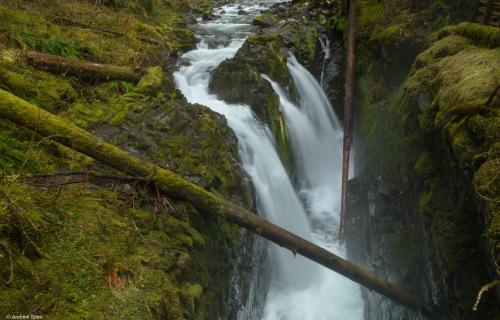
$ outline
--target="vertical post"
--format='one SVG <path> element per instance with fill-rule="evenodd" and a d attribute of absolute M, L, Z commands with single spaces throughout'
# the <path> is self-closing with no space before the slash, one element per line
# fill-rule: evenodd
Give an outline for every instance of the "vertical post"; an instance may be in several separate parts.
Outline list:
<path fill-rule="evenodd" d="M 343 150 L 342 181 L 341 212 L 341 216 L 339 237 L 342 242 L 345 237 L 345 227 L 347 220 L 347 214 L 346 210 L 347 204 L 348 182 L 349 172 L 349 163 L 351 142 L 352 114 L 353 95 L 354 87 L 354 72 L 355 50 L 355 31 L 356 15 L 355 0 L 349 0 L 348 33 L 347 60 L 346 67 L 345 88 L 344 111 L 344 127 Z"/>

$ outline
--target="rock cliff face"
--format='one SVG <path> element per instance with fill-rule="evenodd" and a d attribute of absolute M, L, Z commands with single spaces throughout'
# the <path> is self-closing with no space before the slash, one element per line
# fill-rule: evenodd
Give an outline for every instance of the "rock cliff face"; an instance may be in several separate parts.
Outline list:
<path fill-rule="evenodd" d="M 392 281 L 442 306 L 444 311 L 440 317 L 444 319 L 494 319 L 498 314 L 498 293 L 493 290 L 483 296 L 477 312 L 472 311 L 479 290 L 498 276 L 496 267 L 498 239 L 498 181 L 499 99 L 495 91 L 498 85 L 496 76 L 500 67 L 498 43 L 499 28 L 466 23 L 445 27 L 422 42 L 411 28 L 426 28 L 418 22 L 429 18 L 419 11 L 408 11 L 406 21 L 387 14 L 387 9 L 374 4 L 360 9 L 359 27 L 361 40 L 358 49 L 357 126 L 358 130 L 355 145 L 357 176 L 351 183 L 350 214 L 348 249 L 350 258 Z M 418 315 L 412 314 L 381 297 L 365 291 L 367 319 L 418 319 Z M 369 32 L 369 40 L 365 37 L 370 24 L 379 25 Z M 369 14 L 375 10 L 382 18 L 370 18 Z M 459 21 L 460 11 L 456 11 L 455 18 Z M 451 14 L 458 9 L 448 7 Z"/>

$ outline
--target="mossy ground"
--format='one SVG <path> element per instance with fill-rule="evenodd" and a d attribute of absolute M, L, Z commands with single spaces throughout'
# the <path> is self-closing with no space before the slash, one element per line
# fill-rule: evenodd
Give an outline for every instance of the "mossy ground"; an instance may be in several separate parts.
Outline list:
<path fill-rule="evenodd" d="M 213 293 L 228 295 L 227 289 L 228 283 L 218 283 L 215 279 L 224 280 L 223 274 L 232 271 L 231 263 L 222 264 L 211 260 L 213 253 L 224 254 L 235 237 L 235 230 L 213 221 L 208 221 L 189 205 L 162 198 L 165 203 L 172 203 L 172 207 L 165 207 L 153 214 L 148 208 L 148 195 L 143 192 L 133 205 L 127 200 L 131 195 L 110 187 L 91 185 L 70 185 L 63 187 L 36 187 L 16 181 L 14 177 L 3 177 L 1 207 L 1 268 L 3 280 L 1 295 L 2 315 L 31 312 L 36 312 L 58 320 L 78 317 L 102 319 L 146 319 L 203 319 L 207 316 L 227 312 L 221 303 L 222 299 Z M 204 289 L 208 295 L 203 296 Z"/>
<path fill-rule="evenodd" d="M 29 174 L 62 171 L 109 170 L 89 158 L 4 120 L 0 122 L 0 315 L 34 313 L 57 319 L 82 318 L 111 319 L 214 319 L 227 313 L 234 252 L 240 231 L 226 222 L 200 214 L 188 203 L 169 198 L 142 184 L 96 180 L 58 185 L 67 178 L 41 179 L 33 183 L 22 178 Z M 186 28 L 192 14 L 210 10 L 210 3 L 204 0 L 182 1 L 138 1 L 56 1 L 43 1 L 3 1 L 0 5 L 0 87 L 80 126 L 106 136 L 101 128 L 117 128 L 132 123 L 140 130 L 142 115 L 159 109 L 169 111 L 173 125 L 161 128 L 163 133 L 146 137 L 146 130 L 126 140 L 141 156 L 148 158 L 141 149 L 141 138 L 152 140 L 165 150 L 149 157 L 186 176 L 206 178 L 209 189 L 240 203 L 248 203 L 251 196 L 240 173 L 235 142 L 222 119 L 201 106 L 190 106 L 183 100 L 166 71 L 168 58 L 195 45 L 194 34 Z M 92 83 L 62 74 L 52 74 L 32 68 L 19 59 L 21 50 L 35 50 L 62 56 L 128 67 L 143 76 L 138 83 L 115 81 Z"/>

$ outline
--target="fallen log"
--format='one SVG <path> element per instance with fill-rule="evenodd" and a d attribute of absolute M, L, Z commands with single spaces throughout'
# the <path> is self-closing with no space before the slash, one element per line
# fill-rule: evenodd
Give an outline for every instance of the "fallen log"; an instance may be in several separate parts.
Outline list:
<path fill-rule="evenodd" d="M 146 177 L 160 189 L 170 196 L 190 201 L 199 210 L 205 213 L 219 216 L 296 253 L 304 256 L 356 282 L 393 300 L 398 303 L 429 317 L 433 317 L 434 313 L 433 307 L 424 303 L 420 298 L 409 292 L 386 281 L 380 277 L 268 221 L 251 212 L 205 190 L 168 170 L 142 160 L 113 145 L 109 144 L 86 131 L 13 95 L 6 91 L 0 89 L 0 117 L 7 119 L 21 126 L 31 129 L 40 135 L 54 140 L 132 176 Z"/>
<path fill-rule="evenodd" d="M 136 82 L 139 80 L 139 76 L 127 67 L 96 63 L 88 61 L 54 55 L 33 51 L 29 51 L 22 54 L 22 58 L 35 68 L 54 73 L 68 74 L 88 81 L 98 81 L 121 80 Z"/>

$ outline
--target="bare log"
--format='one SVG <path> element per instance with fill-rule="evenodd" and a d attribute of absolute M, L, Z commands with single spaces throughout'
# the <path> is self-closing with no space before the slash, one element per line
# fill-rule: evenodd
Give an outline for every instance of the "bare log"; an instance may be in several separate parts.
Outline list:
<path fill-rule="evenodd" d="M 349 5 L 348 41 L 347 55 L 346 74 L 344 109 L 344 124 L 343 153 L 342 176 L 341 212 L 341 217 L 339 237 L 343 241 L 345 237 L 345 227 L 348 215 L 347 210 L 348 184 L 349 166 L 351 142 L 352 116 L 352 110 L 354 86 L 354 73 L 355 51 L 356 42 L 355 35 L 356 12 L 355 1 L 350 0 Z"/>
<path fill-rule="evenodd" d="M 121 80 L 136 82 L 139 80 L 139 76 L 127 67 L 96 63 L 83 60 L 64 57 L 34 51 L 24 52 L 22 56 L 25 60 L 36 68 L 50 72 L 66 74 L 78 77 L 88 81 L 98 81 Z"/>
<path fill-rule="evenodd" d="M 272 223 L 245 209 L 227 201 L 220 197 L 215 195 L 177 175 L 168 170 L 142 160 L 113 145 L 109 144 L 86 131 L 19 98 L 6 91 L 0 89 L 0 117 L 7 119 L 17 124 L 30 129 L 43 136 L 54 140 L 128 174 L 134 176 L 149 178 L 158 188 L 171 196 L 189 201 L 199 210 L 207 214 L 216 215 L 244 228 L 296 253 L 308 258 L 354 281 L 391 299 L 400 304 L 430 317 L 434 314 L 432 307 L 424 303 L 420 298 L 409 292 L 386 281 L 380 277 Z"/>

